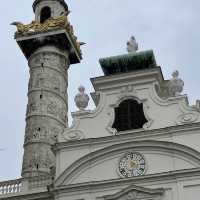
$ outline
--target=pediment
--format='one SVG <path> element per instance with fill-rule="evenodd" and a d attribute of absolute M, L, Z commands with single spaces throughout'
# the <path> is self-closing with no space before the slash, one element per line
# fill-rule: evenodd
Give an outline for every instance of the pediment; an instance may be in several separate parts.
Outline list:
<path fill-rule="evenodd" d="M 182 170 L 190 168 L 195 168 L 200 166 L 200 153 L 189 147 L 175 143 L 170 142 L 158 141 L 152 141 L 145 141 L 125 142 L 127 143 L 122 142 L 90 153 L 78 159 L 62 172 L 55 182 L 56 186 L 94 181 L 99 181 L 113 179 L 118 179 L 120 178 L 117 170 L 119 165 L 119 160 L 125 153 L 130 151 L 139 152 L 143 154 L 146 159 L 147 163 L 146 167 L 147 171 L 145 175 L 151 174 L 162 173 L 175 170 Z M 102 170 L 106 172 L 102 174 Z"/>
<path fill-rule="evenodd" d="M 143 187 L 141 187 L 134 185 L 132 185 L 112 195 L 103 196 L 103 199 L 106 200 L 140 200 L 138 199 L 147 200 L 148 199 L 152 200 L 156 199 L 157 200 L 161 198 L 164 194 L 164 189 L 161 188 L 157 189 L 151 189 Z"/>

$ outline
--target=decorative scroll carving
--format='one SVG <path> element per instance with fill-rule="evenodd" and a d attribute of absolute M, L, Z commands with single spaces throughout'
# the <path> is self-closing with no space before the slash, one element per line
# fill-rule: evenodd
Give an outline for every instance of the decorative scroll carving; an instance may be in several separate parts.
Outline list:
<path fill-rule="evenodd" d="M 70 140 L 80 140 L 85 138 L 84 133 L 83 132 L 78 130 L 74 131 L 63 130 L 65 131 L 61 134 L 64 136 L 65 140 L 69 141 Z"/>
<path fill-rule="evenodd" d="M 138 193 L 137 191 L 132 191 L 130 192 L 126 195 L 124 199 L 127 200 L 133 200 L 137 197 Z"/>
<path fill-rule="evenodd" d="M 191 123 L 195 122 L 198 118 L 199 114 L 194 112 L 189 112 L 191 113 L 186 113 L 179 116 L 178 116 L 177 120 L 177 124 L 180 125 L 184 124 Z"/>

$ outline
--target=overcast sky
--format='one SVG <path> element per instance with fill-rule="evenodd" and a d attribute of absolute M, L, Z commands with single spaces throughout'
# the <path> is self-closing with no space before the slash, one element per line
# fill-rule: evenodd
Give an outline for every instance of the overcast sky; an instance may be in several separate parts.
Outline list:
<path fill-rule="evenodd" d="M 169 79 L 173 70 L 178 68 L 181 77 L 185 83 L 184 93 L 187 93 L 191 104 L 194 104 L 196 99 L 200 98 L 199 80 L 200 72 L 200 14 L 200 0 L 141 0 L 137 1 L 133 0 L 68 0 L 67 2 L 71 11 L 70 20 L 74 27 L 75 32 L 79 40 L 88 43 L 82 48 L 83 52 L 83 60 L 81 64 L 71 66 L 69 72 L 69 104 L 70 112 L 76 110 L 73 101 L 74 96 L 77 92 L 77 87 L 81 84 L 85 86 L 88 93 L 93 91 L 89 78 L 103 75 L 98 61 L 100 57 L 104 57 L 122 54 L 126 52 L 126 41 L 134 34 L 139 44 L 140 50 L 153 49 L 155 54 L 158 65 L 162 67 L 164 78 Z M 1 69 L 0 78 L 0 161 L 0 181 L 7 179 L 13 179 L 20 176 L 23 151 L 23 145 L 25 125 L 25 113 L 27 101 L 27 90 L 29 74 L 26 60 L 15 42 L 13 38 L 15 27 L 8 25 L 14 21 L 20 21 L 28 24 L 34 17 L 32 10 L 32 0 L 13 0 L 11 1 L 2 1 L 0 5 L 1 6 L 0 57 L 0 65 Z M 5 151 L 1 151 L 2 147 Z M 92 102 L 90 106 L 92 109 Z"/>

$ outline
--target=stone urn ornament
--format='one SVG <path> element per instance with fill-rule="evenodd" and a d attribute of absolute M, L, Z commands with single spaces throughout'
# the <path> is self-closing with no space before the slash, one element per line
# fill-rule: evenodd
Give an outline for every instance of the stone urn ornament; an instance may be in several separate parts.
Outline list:
<path fill-rule="evenodd" d="M 179 78 L 179 72 L 180 71 L 176 70 L 172 73 L 172 80 L 171 78 L 168 85 L 169 91 L 169 95 L 173 97 L 178 96 L 180 95 L 183 90 L 184 85 L 184 81 L 183 80 Z"/>
<path fill-rule="evenodd" d="M 81 86 L 79 86 L 78 89 L 79 93 L 75 96 L 74 100 L 76 105 L 79 109 L 81 111 L 83 111 L 87 108 L 89 100 L 89 96 L 85 93 L 85 87 Z"/>

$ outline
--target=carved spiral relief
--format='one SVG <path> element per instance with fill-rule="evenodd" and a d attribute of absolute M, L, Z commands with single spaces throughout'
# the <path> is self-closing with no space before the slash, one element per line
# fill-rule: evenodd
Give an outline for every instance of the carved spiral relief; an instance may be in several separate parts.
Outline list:
<path fill-rule="evenodd" d="M 35 148 L 31 150 L 29 149 L 26 151 L 24 155 L 23 170 L 31 169 L 35 169 L 37 170 L 41 168 L 45 168 L 49 169 L 50 167 L 55 165 L 55 159 L 53 154 L 49 148 L 39 148 L 38 146 L 39 150 Z"/>
<path fill-rule="evenodd" d="M 67 110 L 66 106 L 62 105 L 60 105 L 57 101 L 48 99 L 46 100 L 38 100 L 38 102 L 37 102 L 33 100 L 28 104 L 27 109 L 27 117 L 31 115 L 38 114 L 42 114 L 42 115 L 46 114 L 48 115 L 52 115 L 57 118 L 64 122 L 66 122 L 67 118 Z"/>
<path fill-rule="evenodd" d="M 59 78 L 55 76 L 51 76 L 45 73 L 41 73 L 37 74 L 37 75 L 35 79 L 35 83 L 33 84 L 32 85 L 32 89 L 35 88 L 39 88 L 50 89 L 55 91 L 59 93 L 60 93 L 61 89 L 61 86 Z"/>
<path fill-rule="evenodd" d="M 70 64 L 66 62 L 66 58 L 64 56 L 51 52 L 43 52 L 45 53 L 38 54 L 33 57 L 30 61 L 29 65 L 32 67 L 36 66 L 40 66 L 43 65 L 44 67 L 46 66 L 64 71 L 66 72 L 68 69 L 68 65 Z"/>
<path fill-rule="evenodd" d="M 47 142 L 51 144 L 55 144 L 53 143 L 57 142 L 58 135 L 63 131 L 62 128 L 55 127 L 49 126 L 42 126 L 38 125 L 36 126 L 32 126 L 28 124 L 25 133 L 25 143 L 31 142 L 34 141 L 42 141 Z"/>

